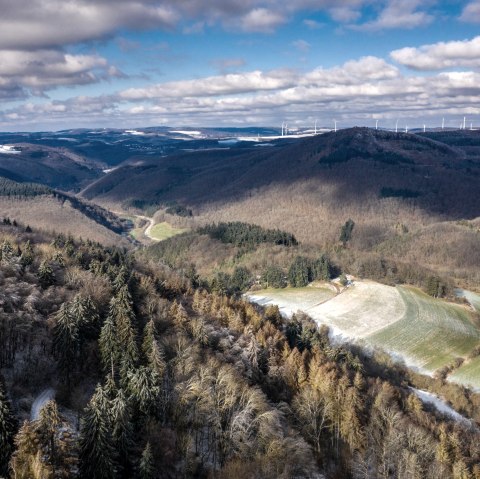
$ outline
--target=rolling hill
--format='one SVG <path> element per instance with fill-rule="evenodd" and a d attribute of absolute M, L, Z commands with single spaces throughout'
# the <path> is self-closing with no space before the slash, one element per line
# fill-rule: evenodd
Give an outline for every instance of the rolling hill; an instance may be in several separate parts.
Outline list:
<path fill-rule="evenodd" d="M 121 221 L 112 213 L 98 206 L 68 194 L 54 190 L 44 185 L 33 183 L 19 183 L 0 176 L 0 213 L 4 218 L 8 218 L 24 225 L 51 232 L 61 233 L 92 240 L 105 244 L 120 244 L 125 246 L 129 243 L 121 236 L 125 228 Z"/>
<path fill-rule="evenodd" d="M 267 228 L 279 228 L 291 232 L 304 244 L 309 243 L 325 249 L 332 249 L 338 241 L 340 227 L 349 217 L 355 221 L 355 230 L 350 245 L 351 250 L 409 262 L 476 283 L 480 281 L 480 243 L 478 239 L 480 208 L 478 181 L 480 177 L 480 159 L 467 146 L 480 138 L 478 131 L 458 136 L 453 144 L 442 143 L 445 133 L 430 133 L 430 137 L 361 128 L 354 128 L 293 141 L 271 141 L 269 146 L 253 146 L 224 150 L 198 151 L 133 161 L 94 182 L 83 191 L 83 196 L 103 205 L 153 207 L 175 203 L 191 209 L 194 215 L 183 227 L 193 227 L 220 221 L 241 221 L 255 223 Z"/>
<path fill-rule="evenodd" d="M 52 147 L 19 142 L 16 146 L 20 151 L 13 153 L 0 153 L 0 176 L 19 182 L 32 182 L 39 183 L 63 190 L 78 190 L 100 176 L 102 173 L 100 168 L 92 162 L 64 148 Z"/>

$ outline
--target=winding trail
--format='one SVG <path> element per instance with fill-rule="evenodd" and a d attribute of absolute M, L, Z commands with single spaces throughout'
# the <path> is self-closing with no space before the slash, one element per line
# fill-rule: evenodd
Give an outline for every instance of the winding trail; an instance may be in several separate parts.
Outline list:
<path fill-rule="evenodd" d="M 151 235 L 151 230 L 155 224 L 153 218 L 148 217 L 141 215 L 135 215 L 136 217 L 144 220 L 148 222 L 149 224 L 147 227 L 144 231 L 144 235 L 147 237 L 151 240 L 156 242 L 160 240 Z"/>
<path fill-rule="evenodd" d="M 49 388 L 42 391 L 35 399 L 31 407 L 30 420 L 33 421 L 38 419 L 40 411 L 44 405 L 55 397 L 55 393 L 54 389 Z"/>

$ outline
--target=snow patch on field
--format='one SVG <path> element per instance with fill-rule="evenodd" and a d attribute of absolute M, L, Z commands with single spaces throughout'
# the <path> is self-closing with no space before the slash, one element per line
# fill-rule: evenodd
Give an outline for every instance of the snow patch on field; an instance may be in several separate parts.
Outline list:
<path fill-rule="evenodd" d="M 423 403 L 431 405 L 435 407 L 439 412 L 448 416 L 458 422 L 461 422 L 471 424 L 471 421 L 466 418 L 456 411 L 451 407 L 443 400 L 436 395 L 427 391 L 410 388 L 410 389 Z"/>

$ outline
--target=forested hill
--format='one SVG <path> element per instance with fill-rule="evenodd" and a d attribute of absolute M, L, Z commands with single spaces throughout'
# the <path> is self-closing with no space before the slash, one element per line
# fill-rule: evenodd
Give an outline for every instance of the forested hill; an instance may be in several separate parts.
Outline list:
<path fill-rule="evenodd" d="M 240 299 L 199 288 L 196 275 L 182 276 L 156 263 L 145 263 L 124 251 L 60 236 L 53 237 L 0 225 L 0 297 L 4 314 L 0 314 L 0 476 L 19 479 L 64 477 L 88 479 L 206 477 L 229 478 L 393 477 L 450 478 L 480 478 L 480 431 L 466 422 L 455 422 L 424 405 L 407 385 L 438 390 L 464 414 L 480 422 L 480 397 L 455 386 L 407 372 L 376 357 L 331 344 L 326 329 L 319 330 L 307 317 L 296 317 L 287 325 L 276 308 L 260 309 Z M 47 388 L 55 390 L 55 399 L 46 402 L 36 420 L 30 420 L 31 400 Z M 77 431 L 76 416 L 82 418 Z"/>
<path fill-rule="evenodd" d="M 60 227 L 60 232 L 67 228 L 72 232 L 76 230 L 84 232 L 89 230 L 82 228 L 81 224 L 88 222 L 90 231 L 96 226 L 110 230 L 113 234 L 121 234 L 124 230 L 124 225 L 114 214 L 101 207 L 70 194 L 59 191 L 38 183 L 21 183 L 0 176 L 0 207 L 4 216 L 15 215 L 15 219 L 22 223 L 49 229 L 52 225 L 56 228 Z M 65 210 L 75 210 L 75 216 L 65 216 Z M 56 221 L 57 217 L 63 219 L 61 225 Z M 51 217 L 55 221 L 49 221 Z"/>
<path fill-rule="evenodd" d="M 474 217 L 480 215 L 480 199 L 476 193 L 480 171 L 480 155 L 469 156 L 467 151 L 456 145 L 450 146 L 439 141 L 413 134 L 387 132 L 362 128 L 353 128 L 286 143 L 279 142 L 272 146 L 255 147 L 217 151 L 200 151 L 152 159 L 143 159 L 136 164 L 119 168 L 90 186 L 84 193 L 87 198 L 121 202 L 132 198 L 155 202 L 177 201 L 191 207 L 199 207 L 207 202 L 226 202 L 268 188 L 288 189 L 302 182 L 314 182 L 319 189 L 323 187 L 335 188 L 335 201 L 347 206 L 351 202 L 391 196 L 414 199 L 416 204 L 428 212 L 456 217 Z"/>

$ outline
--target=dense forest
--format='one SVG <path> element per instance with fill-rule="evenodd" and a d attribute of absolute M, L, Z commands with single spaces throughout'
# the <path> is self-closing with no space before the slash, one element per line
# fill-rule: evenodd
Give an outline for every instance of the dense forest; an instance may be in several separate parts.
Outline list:
<path fill-rule="evenodd" d="M 180 271 L 117 248 L 106 248 L 92 242 L 31 232 L 12 224 L 1 225 L 0 402 L 0 478 L 141 478 L 208 477 L 225 478 L 480 478 L 480 397 L 458 386 L 410 372 L 379 354 L 367 355 L 353 348 L 331 344 L 326 328 L 320 329 L 306 316 L 297 317 L 287 324 L 276 307 L 258 308 L 235 295 L 218 293 L 189 270 Z M 442 395 L 473 421 L 454 421 L 423 404 L 408 386 L 428 388 Z M 33 398 L 47 388 L 55 390 L 55 399 L 46 401 L 36 417 L 29 415 Z"/>

